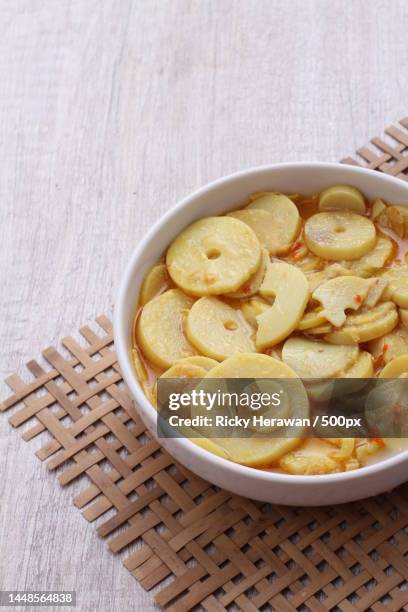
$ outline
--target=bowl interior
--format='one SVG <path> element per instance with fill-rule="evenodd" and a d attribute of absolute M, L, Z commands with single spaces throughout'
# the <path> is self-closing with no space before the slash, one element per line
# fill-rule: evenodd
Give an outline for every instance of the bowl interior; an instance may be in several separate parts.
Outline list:
<path fill-rule="evenodd" d="M 250 194 L 257 191 L 298 192 L 304 194 L 311 194 L 337 183 L 351 184 L 360 189 L 369 200 L 379 197 L 391 203 L 408 205 L 408 183 L 380 173 L 356 167 L 339 164 L 311 163 L 300 162 L 250 169 L 218 180 L 200 189 L 186 198 L 162 217 L 148 233 L 135 250 L 124 275 L 115 309 L 115 318 L 114 323 L 116 348 L 123 375 L 147 420 L 155 419 L 156 412 L 144 395 L 134 373 L 130 358 L 132 322 L 135 314 L 138 295 L 142 280 L 148 270 L 159 258 L 182 229 L 198 218 L 220 214 L 244 204 Z M 360 473 L 386 463 L 396 457 L 359 469 Z M 189 442 L 192 452 L 210 454 Z M 337 474 L 305 478 L 334 478 Z M 178 443 L 183 444 L 186 440 L 178 439 Z M 407 455 L 408 451 L 404 451 L 401 455 Z M 297 477 L 285 475 L 289 478 Z M 237 468 L 248 469 L 242 466 Z"/>

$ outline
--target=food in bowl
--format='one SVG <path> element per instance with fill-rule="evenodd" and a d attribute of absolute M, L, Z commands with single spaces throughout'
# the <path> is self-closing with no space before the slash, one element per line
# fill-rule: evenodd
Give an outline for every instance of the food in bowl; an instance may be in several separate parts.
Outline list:
<path fill-rule="evenodd" d="M 408 266 L 405 258 L 408 247 L 408 208 L 391 205 L 379 199 L 368 202 L 360 191 L 349 185 L 335 185 L 311 196 L 267 192 L 253 193 L 243 207 L 222 216 L 206 217 L 191 224 L 177 236 L 161 259 L 148 272 L 141 287 L 132 334 L 134 367 L 141 386 L 152 404 L 156 402 L 155 387 L 158 378 L 264 378 L 292 377 L 333 379 L 344 378 L 398 377 L 408 375 Z M 197 435 L 192 440 L 209 451 L 241 464 L 292 474 L 326 474 L 356 469 L 401 447 L 405 441 L 377 438 L 321 438 L 208 440 Z"/>

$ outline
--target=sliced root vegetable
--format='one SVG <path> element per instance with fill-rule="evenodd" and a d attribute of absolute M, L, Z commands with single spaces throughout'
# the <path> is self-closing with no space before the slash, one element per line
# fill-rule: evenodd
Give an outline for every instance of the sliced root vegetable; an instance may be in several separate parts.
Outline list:
<path fill-rule="evenodd" d="M 396 233 L 401 238 L 406 238 L 408 235 L 408 207 L 395 205 L 390 205 L 385 207 L 376 219 L 380 226 L 390 229 Z"/>
<path fill-rule="evenodd" d="M 384 335 L 392 331 L 398 322 L 398 314 L 395 305 L 391 301 L 378 304 L 372 308 L 362 308 L 360 312 L 347 316 L 346 322 L 342 328 L 331 333 L 325 336 L 325 340 L 333 344 L 349 345 L 369 341 Z"/>
<path fill-rule="evenodd" d="M 330 280 L 322 284 L 313 292 L 312 297 L 321 303 L 323 309 L 321 314 L 331 323 L 338 328 L 346 322 L 346 309 L 358 310 L 362 306 L 374 281 L 354 276 L 341 276 Z"/>
<path fill-rule="evenodd" d="M 306 385 L 307 391 L 309 396 L 312 400 L 320 402 L 355 392 L 363 388 L 367 383 L 365 379 L 373 377 L 374 373 L 373 364 L 373 360 L 371 354 L 365 351 L 361 351 L 358 356 L 356 361 L 336 378 L 341 380 L 340 384 L 334 379 L 325 380 L 318 382 L 311 382 Z"/>
<path fill-rule="evenodd" d="M 169 368 L 176 360 L 196 354 L 195 350 L 184 335 L 184 327 L 185 315 L 192 305 L 194 301 L 177 289 L 171 289 L 147 302 L 143 308 L 137 324 L 137 341 L 143 352 L 149 360 L 159 367 Z"/>
<path fill-rule="evenodd" d="M 171 287 L 172 283 L 165 264 L 160 264 L 153 266 L 144 279 L 140 292 L 140 305 L 144 305 L 153 298 Z"/>
<path fill-rule="evenodd" d="M 312 328 L 306 331 L 307 334 L 316 335 L 320 335 L 327 334 L 333 331 L 333 326 L 330 324 L 326 322 L 327 323 Z"/>
<path fill-rule="evenodd" d="M 285 227 L 282 219 L 279 223 L 275 216 L 269 211 L 262 209 L 246 209 L 229 212 L 228 217 L 236 218 L 245 223 L 253 230 L 262 246 L 272 255 L 287 253 L 290 249 L 292 243 L 297 234 L 289 227 Z"/>
<path fill-rule="evenodd" d="M 188 357 L 177 361 L 167 370 L 162 374 L 161 378 L 203 378 L 209 370 L 219 363 L 215 360 L 207 357 L 196 355 L 197 356 Z"/>
<path fill-rule="evenodd" d="M 287 258 L 288 263 L 295 265 L 299 268 L 306 274 L 317 273 L 323 269 L 325 264 L 324 260 L 315 255 L 300 241 L 295 241 Z"/>
<path fill-rule="evenodd" d="M 299 233 L 301 225 L 301 219 L 297 206 L 286 195 L 277 193 L 269 193 L 257 198 L 246 207 L 247 210 L 263 210 L 269 212 L 272 216 L 272 223 L 282 234 L 282 239 L 285 251 L 293 242 Z"/>
<path fill-rule="evenodd" d="M 376 360 L 380 360 L 386 364 L 388 363 L 396 357 L 404 354 L 408 354 L 408 330 L 403 326 L 399 326 L 392 331 L 392 332 L 371 341 L 368 347 L 373 356 Z"/>
<path fill-rule="evenodd" d="M 326 455 L 319 453 L 314 454 L 310 453 L 303 453 L 301 449 L 299 451 L 291 452 L 284 455 L 280 461 L 280 467 L 287 473 L 295 475 L 317 475 L 333 473 L 341 471 L 341 465 L 333 459 Z"/>
<path fill-rule="evenodd" d="M 374 200 L 372 204 L 371 217 L 374 221 L 386 208 L 386 204 L 379 198 L 378 198 Z"/>
<path fill-rule="evenodd" d="M 200 352 L 209 357 L 218 360 L 222 360 L 234 354 L 255 351 L 255 346 L 251 336 L 253 330 L 247 323 L 239 310 L 234 309 L 215 297 L 203 297 L 196 301 L 189 312 L 186 323 L 186 334 L 189 340 Z"/>
<path fill-rule="evenodd" d="M 408 329 L 408 309 L 401 309 L 403 308 L 399 309 L 399 314 L 402 322 L 404 326 Z"/>
<path fill-rule="evenodd" d="M 408 376 L 408 354 L 404 354 L 397 357 L 390 361 L 382 370 L 379 375 L 379 378 L 398 378 L 402 376 Z"/>
<path fill-rule="evenodd" d="M 260 265 L 258 269 L 237 291 L 226 294 L 226 297 L 237 299 L 246 298 L 252 296 L 258 292 L 261 285 L 263 281 L 269 261 L 269 255 L 267 250 L 263 248 L 262 253 L 262 257 Z"/>
<path fill-rule="evenodd" d="M 219 364 L 207 373 L 207 379 L 247 378 L 252 379 L 293 379 L 291 393 L 285 394 L 291 405 L 285 405 L 285 410 L 293 412 L 297 418 L 306 419 L 309 414 L 309 402 L 302 383 L 298 378 L 296 374 L 290 367 L 276 359 L 262 354 L 240 354 L 229 358 Z M 213 440 L 227 452 L 231 460 L 245 465 L 256 466 L 270 466 L 286 453 L 296 447 L 300 442 L 304 430 L 304 426 L 295 426 L 297 435 L 289 438 L 270 438 L 264 437 L 242 438 L 235 437 L 218 439 Z"/>
<path fill-rule="evenodd" d="M 344 276 L 348 276 L 352 275 L 352 272 L 342 265 L 338 263 L 334 263 L 327 266 L 322 270 L 307 275 L 307 279 L 309 284 L 310 291 L 313 292 L 321 285 L 329 280 L 339 277 Z"/>
<path fill-rule="evenodd" d="M 356 379 L 363 378 L 369 378 L 373 377 L 374 373 L 373 364 L 373 359 L 371 354 L 367 351 L 360 351 L 359 355 L 355 363 L 350 366 L 343 374 L 344 378 Z"/>
<path fill-rule="evenodd" d="M 238 354 L 230 357 L 210 370 L 207 374 L 207 378 L 249 378 L 298 378 L 296 372 L 286 364 L 277 359 L 264 354 L 249 353 L 247 354 Z"/>
<path fill-rule="evenodd" d="M 316 379 L 325 378 L 332 378 L 343 375 L 347 368 L 348 368 L 356 362 L 359 354 L 358 346 L 337 346 L 329 344 L 325 342 L 311 340 L 299 337 L 288 338 L 282 349 L 282 359 L 288 365 L 302 378 L 312 378 Z"/>
<path fill-rule="evenodd" d="M 242 304 L 241 309 L 243 315 L 249 324 L 256 328 L 258 324 L 256 318 L 271 307 L 271 303 L 261 298 L 255 297 L 247 301 Z"/>
<path fill-rule="evenodd" d="M 321 212 L 309 218 L 305 225 L 305 240 L 309 249 L 318 256 L 325 259 L 337 261 L 358 259 L 374 248 L 376 240 L 376 232 L 374 224 L 367 218 L 352 212 Z"/>
<path fill-rule="evenodd" d="M 327 321 L 322 313 L 322 309 L 306 312 L 303 316 L 299 322 L 297 329 L 302 331 L 305 330 L 310 330 L 311 328 L 315 328 L 325 324 Z"/>
<path fill-rule="evenodd" d="M 257 317 L 258 327 L 256 338 L 256 347 L 260 350 L 273 346 L 288 336 L 297 327 L 306 307 L 309 297 L 309 289 L 307 279 L 299 269 L 284 262 L 277 262 L 269 265 L 263 282 L 260 289 L 261 296 L 275 296 L 275 300 L 272 306 Z M 293 289 L 296 288 L 296 296 L 294 300 Z"/>
<path fill-rule="evenodd" d="M 388 238 L 383 236 L 379 236 L 373 249 L 362 257 L 354 261 L 344 263 L 353 274 L 367 278 L 383 268 L 391 257 L 393 253 L 394 247 L 392 241 Z"/>
<path fill-rule="evenodd" d="M 385 272 L 383 276 L 388 282 L 388 286 L 385 295 L 399 306 L 406 309 L 408 306 L 408 265 L 403 265 L 401 266 L 391 268 Z"/>
<path fill-rule="evenodd" d="M 358 189 L 349 185 L 335 185 L 322 191 L 319 196 L 319 211 L 346 210 L 362 214 L 364 214 L 366 209 L 364 197 Z"/>
<path fill-rule="evenodd" d="M 229 217 L 208 217 L 195 222 L 182 232 L 174 241 L 168 249 L 166 260 L 168 270 L 172 280 L 186 292 L 196 296 L 221 294 L 238 290 L 257 270 L 261 261 L 261 250 L 257 237 L 248 225 L 237 219 Z"/>
<path fill-rule="evenodd" d="M 376 278 L 371 278 L 372 284 L 367 295 L 365 300 L 364 305 L 368 307 L 372 307 L 376 305 L 383 297 L 387 288 L 388 284 L 387 279 L 381 278 Z"/>
<path fill-rule="evenodd" d="M 284 455 L 298 446 L 302 440 L 302 437 L 280 438 L 268 438 L 254 437 L 252 438 L 223 438 L 214 440 L 227 454 L 231 460 L 237 463 L 254 467 L 270 467 L 278 461 Z"/>

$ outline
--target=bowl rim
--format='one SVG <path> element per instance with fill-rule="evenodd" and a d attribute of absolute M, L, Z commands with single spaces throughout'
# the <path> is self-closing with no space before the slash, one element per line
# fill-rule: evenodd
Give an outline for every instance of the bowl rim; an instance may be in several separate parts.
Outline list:
<path fill-rule="evenodd" d="M 352 176 L 366 176 L 369 180 L 374 176 L 382 182 L 405 188 L 401 179 L 366 168 L 334 162 L 296 161 L 250 167 L 219 178 L 200 187 L 183 198 L 162 215 L 152 226 L 134 249 L 128 261 L 120 283 L 114 309 L 114 340 L 116 352 L 123 377 L 137 403 L 155 420 L 156 410 L 144 394 L 134 371 L 126 345 L 126 332 L 123 328 L 124 311 L 127 294 L 131 286 L 136 267 L 146 247 L 155 235 L 174 215 L 191 204 L 198 197 L 206 193 L 217 190 L 220 186 L 246 176 L 273 171 L 310 168 L 312 170 L 338 168 Z M 242 476 L 270 483 L 301 486 L 310 486 L 314 484 L 333 484 L 343 482 L 352 482 L 361 478 L 381 472 L 408 461 L 408 448 L 378 462 L 364 466 L 352 471 L 318 475 L 300 475 L 284 474 L 239 464 L 218 456 L 202 448 L 186 438 L 178 437 L 172 439 L 176 445 L 190 454 L 198 460 L 202 459 L 212 468 L 221 469 L 233 476 Z M 408 196 L 408 182 L 406 186 Z"/>

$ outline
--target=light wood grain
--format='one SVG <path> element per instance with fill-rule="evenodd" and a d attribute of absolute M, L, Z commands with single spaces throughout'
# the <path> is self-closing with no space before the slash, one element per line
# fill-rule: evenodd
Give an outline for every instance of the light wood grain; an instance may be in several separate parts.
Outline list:
<path fill-rule="evenodd" d="M 406 1 L 318 0 L 241 1 L 134 0 L 17 0 L 0 2 L 0 218 L 0 375 L 22 370 L 22 363 L 102 311 L 111 313 L 118 281 L 129 254 L 153 221 L 188 192 L 219 176 L 254 165 L 287 160 L 336 160 L 352 152 L 389 123 L 408 114 L 408 10 Z M 0 588 L 76 589 L 81 611 L 154 610 L 152 595 L 144 593 L 69 501 L 74 489 L 62 490 L 33 455 L 33 445 L 24 444 L 0 416 Z"/>

